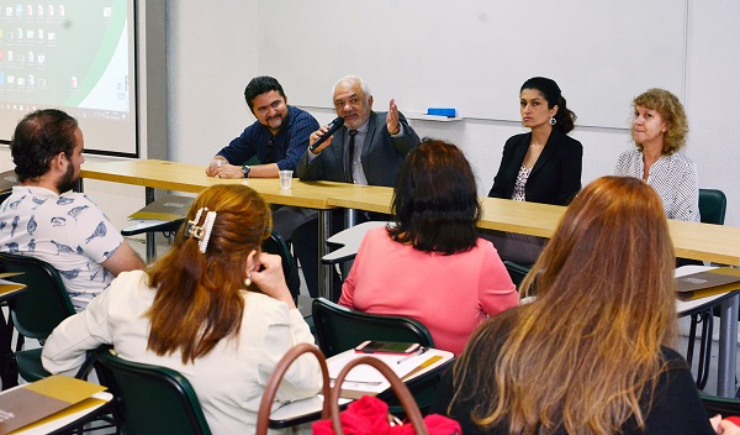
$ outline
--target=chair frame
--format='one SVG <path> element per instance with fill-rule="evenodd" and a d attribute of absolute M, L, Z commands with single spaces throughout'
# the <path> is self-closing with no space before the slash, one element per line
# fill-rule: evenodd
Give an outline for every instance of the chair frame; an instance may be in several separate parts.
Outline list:
<path fill-rule="evenodd" d="M 50 375 L 41 366 L 41 349 L 22 350 L 25 342 L 25 338 L 31 338 L 43 342 L 61 321 L 74 314 L 75 311 L 60 275 L 52 265 L 42 260 L 29 256 L 0 253 L 0 266 L 4 271 L 23 272 L 25 274 L 13 277 L 13 281 L 28 285 L 26 291 L 9 301 L 10 317 L 7 327 L 14 328 L 19 332 L 15 352 L 15 366 L 7 368 L 9 372 L 2 377 L 9 382 L 3 388 L 14 386 L 12 378 L 17 382 L 17 370 L 26 381 L 35 381 Z M 39 311 L 45 314 L 42 316 L 38 315 Z"/>
<path fill-rule="evenodd" d="M 102 385 L 107 386 L 115 398 L 114 415 L 121 433 L 142 434 L 162 434 L 163 428 L 147 427 L 147 431 L 142 432 L 142 428 L 127 419 L 127 415 L 133 415 L 142 416 L 141 408 L 147 408 L 147 412 L 157 412 L 145 403 L 132 403 L 126 401 L 126 391 L 130 384 L 122 388 L 119 376 L 136 379 L 152 381 L 160 383 L 178 398 L 177 405 L 186 417 L 187 425 L 191 428 L 194 435 L 210 435 L 211 432 L 196 393 L 188 380 L 176 371 L 168 368 L 124 360 L 113 354 L 110 346 L 103 346 L 96 351 L 95 367 Z M 163 423 L 164 428 L 170 423 Z M 164 417 L 160 414 L 157 418 Z"/>
<path fill-rule="evenodd" d="M 711 356 L 711 340 L 713 328 L 714 314 L 715 309 L 708 309 L 706 311 L 692 315 L 690 327 L 686 357 L 689 367 L 692 367 L 694 349 L 695 345 L 694 342 L 696 335 L 698 323 L 702 323 L 702 329 L 696 381 L 698 389 L 703 390 L 708 382 L 708 375 Z M 701 222 L 710 224 L 723 225 L 725 219 L 727 203 L 726 195 L 721 190 L 713 189 L 699 189 L 699 206 L 701 218 Z M 707 201 L 711 201 L 710 205 Z"/>
<path fill-rule="evenodd" d="M 352 310 L 329 301 L 323 298 L 318 298 L 313 301 L 312 311 L 319 347 L 326 356 L 330 357 L 356 346 L 359 342 L 351 346 L 332 345 L 329 338 L 338 334 L 332 330 L 329 320 L 325 316 L 335 316 L 347 322 L 362 324 L 377 328 L 382 332 L 378 334 L 371 334 L 363 339 L 398 341 L 404 340 L 393 339 L 393 334 L 403 330 L 414 341 L 423 346 L 434 346 L 433 339 L 426 327 L 420 322 L 414 319 L 398 316 L 370 314 Z"/>

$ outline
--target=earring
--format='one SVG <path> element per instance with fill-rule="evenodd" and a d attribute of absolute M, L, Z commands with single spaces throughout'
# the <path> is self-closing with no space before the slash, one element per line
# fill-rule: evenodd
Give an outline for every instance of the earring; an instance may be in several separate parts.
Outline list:
<path fill-rule="evenodd" d="M 244 283 L 246 287 L 250 287 L 252 283 L 251 276 L 251 272 L 248 272 L 248 276 L 247 277 L 244 281 Z"/>
<path fill-rule="evenodd" d="M 554 126 L 555 124 L 556 126 L 557 120 L 553 117 L 551 117 L 549 121 L 550 125 Z"/>

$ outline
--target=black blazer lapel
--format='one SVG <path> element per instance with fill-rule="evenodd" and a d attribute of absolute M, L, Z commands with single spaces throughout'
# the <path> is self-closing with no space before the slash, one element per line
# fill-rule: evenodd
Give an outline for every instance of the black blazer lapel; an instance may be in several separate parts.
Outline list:
<path fill-rule="evenodd" d="M 515 148 L 512 160 L 510 166 L 511 170 L 514 175 L 514 181 L 516 178 L 522 165 L 528 150 L 531 140 L 531 133 L 529 133 L 523 136 L 522 136 L 519 142 Z"/>
<path fill-rule="evenodd" d="M 546 164 L 546 163 L 555 152 L 560 145 L 561 141 L 560 135 L 563 135 L 560 131 L 555 128 L 554 127 L 543 150 L 541 154 L 538 158 L 531 172 L 530 176 L 536 173 L 540 168 Z"/>

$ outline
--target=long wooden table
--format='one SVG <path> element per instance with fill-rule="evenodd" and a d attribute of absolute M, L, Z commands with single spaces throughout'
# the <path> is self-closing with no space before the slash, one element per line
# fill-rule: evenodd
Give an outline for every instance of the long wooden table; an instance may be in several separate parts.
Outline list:
<path fill-rule="evenodd" d="M 674 220 L 669 220 L 668 224 L 676 255 L 680 257 L 736 266 L 740 266 L 740 228 Z M 487 229 L 517 233 L 549 238 L 554 232 L 567 207 L 492 198 L 481 198 L 484 213 L 478 227 Z M 357 209 L 390 214 L 392 188 L 374 187 L 367 191 L 348 193 L 329 199 L 329 206 Z"/>
<path fill-rule="evenodd" d="M 117 183 L 142 186 L 146 188 L 146 204 L 154 201 L 154 189 L 161 189 L 194 193 L 198 193 L 208 187 L 219 184 L 241 184 L 249 186 L 259 193 L 268 203 L 272 204 L 317 209 L 319 222 L 319 240 L 325 241 L 331 234 L 331 209 L 336 208 L 328 203 L 329 198 L 347 195 L 361 195 L 362 191 L 376 189 L 375 187 L 323 181 L 305 182 L 294 179 L 290 190 L 280 189 L 279 179 L 222 179 L 205 176 L 205 167 L 201 166 L 157 160 L 130 160 L 114 162 L 87 162 L 82 165 L 81 177 Z M 329 265 L 319 263 L 319 279 L 322 296 L 330 298 L 332 293 L 332 282 Z M 325 243 L 319 243 L 319 260 L 329 252 Z M 147 245 L 154 245 L 153 234 L 149 233 L 147 237 Z"/>
<path fill-rule="evenodd" d="M 136 160 L 107 163 L 87 163 L 83 165 L 81 177 L 146 187 L 147 204 L 153 201 L 155 188 L 196 193 L 214 184 L 236 183 L 250 186 L 263 196 L 268 203 L 317 209 L 319 213 L 319 240 L 325 241 L 331 233 L 331 208 L 355 209 L 389 214 L 393 189 L 376 186 L 363 186 L 330 182 L 303 182 L 293 179 L 293 189 L 281 191 L 278 179 L 245 179 L 225 180 L 207 177 L 202 166 L 156 160 Z M 740 266 L 740 228 L 669 220 L 669 228 L 676 255 L 680 257 L 736 266 Z M 483 214 L 479 226 L 488 229 L 518 233 L 542 237 L 551 237 L 565 211 L 565 207 L 490 198 L 482 198 Z M 735 362 L 735 349 L 737 341 L 738 296 L 723 301 L 720 331 L 719 379 L 718 394 L 726 396 L 734 395 Z M 320 265 L 319 272 L 322 296 L 331 296 L 332 281 L 328 265 Z M 327 253 L 326 243 L 319 243 L 319 259 Z"/>
<path fill-rule="evenodd" d="M 740 228 L 682 221 L 668 220 L 669 228 L 676 256 L 727 265 L 740 266 Z M 495 198 L 482 198 L 483 214 L 479 227 L 488 229 L 518 233 L 548 238 L 552 236 L 567 207 L 514 201 Z M 738 295 L 722 301 L 720 332 L 718 371 L 718 395 L 728 397 L 735 396 L 736 349 L 737 343 Z M 330 199 L 329 204 L 338 207 L 351 208 L 389 214 L 392 195 L 392 189 L 375 188 L 370 194 L 350 194 Z"/>

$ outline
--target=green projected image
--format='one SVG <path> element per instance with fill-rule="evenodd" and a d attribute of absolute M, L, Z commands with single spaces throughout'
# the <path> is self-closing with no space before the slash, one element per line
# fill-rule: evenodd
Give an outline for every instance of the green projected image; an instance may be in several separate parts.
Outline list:
<path fill-rule="evenodd" d="M 115 133 L 120 124 L 134 123 L 135 99 L 133 33 L 133 0 L 58 0 L 52 1 L 0 0 L 0 139 L 9 139 L 16 121 L 32 110 L 51 107 L 59 108 L 78 118 L 83 126 L 87 122 L 101 122 L 110 133 Z M 135 141 L 135 128 L 131 139 Z"/>

